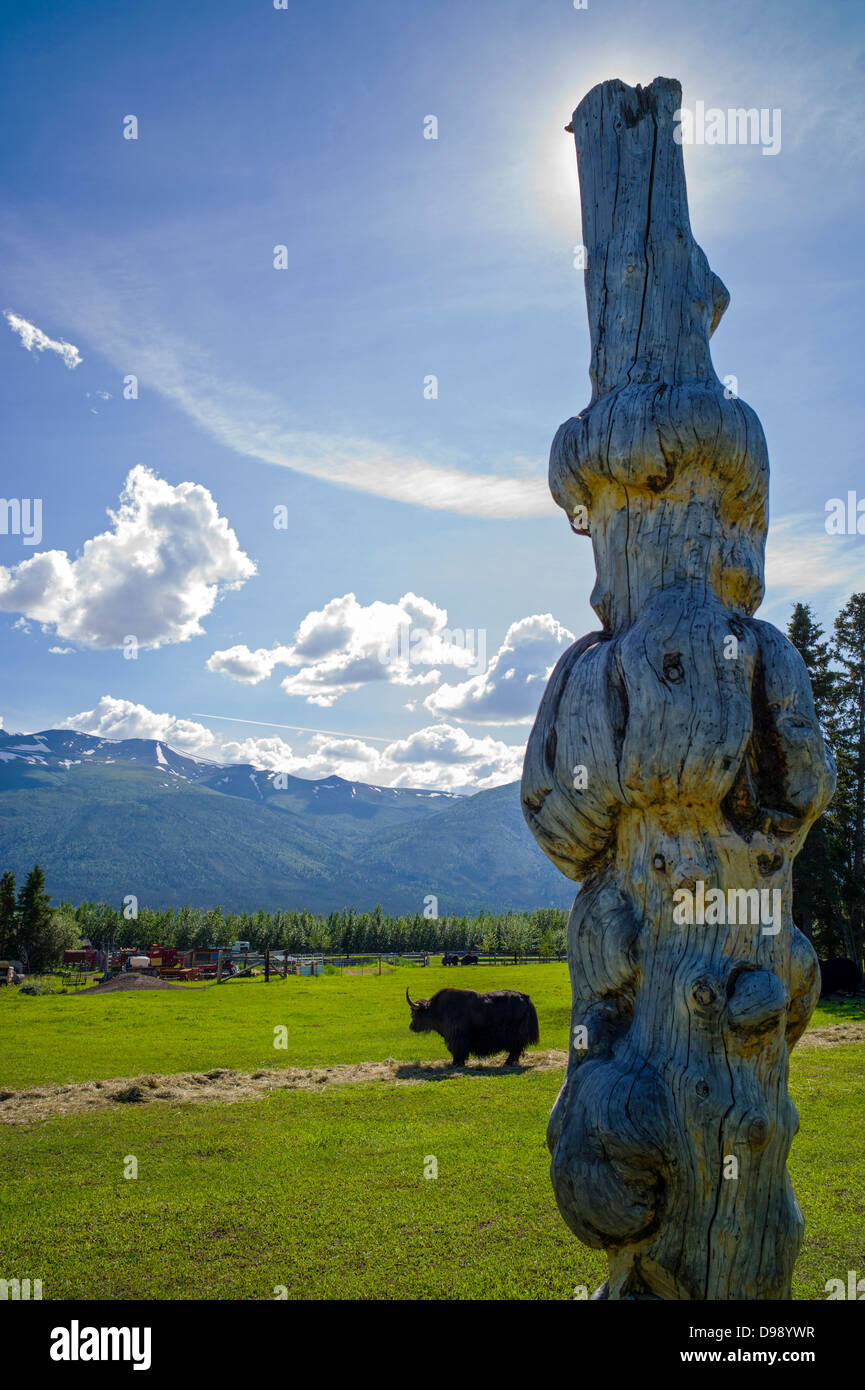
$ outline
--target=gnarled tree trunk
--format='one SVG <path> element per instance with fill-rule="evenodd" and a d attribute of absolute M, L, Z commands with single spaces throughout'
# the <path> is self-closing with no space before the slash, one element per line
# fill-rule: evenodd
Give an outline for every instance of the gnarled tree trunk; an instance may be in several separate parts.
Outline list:
<path fill-rule="evenodd" d="M 768 471 L 765 439 L 756 413 L 721 386 L 712 366 L 708 341 L 730 298 L 690 232 L 681 145 L 673 137 L 680 84 L 659 77 L 645 90 L 611 80 L 593 89 L 574 112 L 592 348 L 590 405 L 559 429 L 550 452 L 550 487 L 575 530 L 591 535 L 598 574 L 591 601 L 603 627 L 578 641 L 557 663 L 526 750 L 522 797 L 527 823 L 552 862 L 581 885 L 569 920 L 568 941 L 573 997 L 571 1060 L 549 1124 L 553 1184 L 561 1213 L 579 1239 L 609 1252 L 610 1278 L 594 1297 L 690 1300 L 787 1299 L 803 1224 L 785 1167 L 798 1116 L 787 1093 L 788 1053 L 804 1029 L 820 992 L 816 957 L 790 918 L 792 865 L 809 827 L 833 794 L 834 768 L 816 720 L 808 675 L 796 650 L 774 628 L 752 617 L 762 598 Z"/>

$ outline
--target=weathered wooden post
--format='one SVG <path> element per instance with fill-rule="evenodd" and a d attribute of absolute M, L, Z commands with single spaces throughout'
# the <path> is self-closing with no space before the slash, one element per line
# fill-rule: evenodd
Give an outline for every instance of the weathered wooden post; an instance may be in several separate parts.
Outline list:
<path fill-rule="evenodd" d="M 730 298 L 690 232 L 681 145 L 674 139 L 680 84 L 659 77 L 646 90 L 610 80 L 589 92 L 572 116 L 581 190 L 593 391 L 589 406 L 557 431 L 550 458 L 550 489 L 578 533 L 591 535 L 598 579 L 590 600 L 603 626 L 570 648 L 552 674 L 528 745 L 521 792 L 528 825 L 553 863 L 581 884 L 568 925 L 568 951 L 573 997 L 571 1058 L 548 1129 L 555 1195 L 567 1224 L 587 1245 L 608 1250 L 610 1275 L 595 1299 L 787 1300 L 803 1223 L 785 1167 L 798 1119 L 786 1090 L 789 1051 L 803 1031 L 818 996 L 817 958 L 791 919 L 791 868 L 809 827 L 833 794 L 834 768 L 816 719 L 807 673 L 797 652 L 773 627 L 752 617 L 762 598 L 768 467 L 765 439 L 755 412 L 720 383 L 710 362 L 709 339 Z"/>

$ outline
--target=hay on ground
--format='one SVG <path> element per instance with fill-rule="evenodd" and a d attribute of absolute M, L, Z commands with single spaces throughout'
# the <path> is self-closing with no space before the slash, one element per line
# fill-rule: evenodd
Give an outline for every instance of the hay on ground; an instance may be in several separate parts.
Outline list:
<path fill-rule="evenodd" d="M 120 1103 L 165 1104 L 241 1101 L 277 1090 L 321 1091 L 330 1086 L 365 1083 L 400 1085 L 445 1082 L 454 1078 L 563 1070 L 568 1059 L 564 1050 L 527 1052 L 518 1067 L 506 1068 L 498 1061 L 470 1061 L 465 1067 L 455 1067 L 447 1060 L 412 1062 L 390 1059 L 314 1068 L 267 1068 L 249 1072 L 218 1067 L 206 1073 L 152 1074 L 0 1092 L 0 1123 L 27 1123 L 55 1115 L 82 1113 Z M 865 1042 L 865 1024 L 844 1023 L 807 1030 L 798 1047 L 829 1047 L 841 1044 Z"/>
<path fill-rule="evenodd" d="M 7 1099 L 0 1101 L 0 1122 L 25 1123 L 55 1115 L 82 1113 L 121 1103 L 167 1104 L 212 1102 L 232 1103 L 277 1090 L 321 1090 L 330 1086 L 374 1082 L 402 1085 L 446 1080 L 467 1075 L 492 1076 L 507 1073 L 542 1071 L 563 1068 L 568 1057 L 561 1051 L 526 1053 L 519 1067 L 503 1068 L 501 1063 L 473 1061 L 457 1069 L 447 1061 L 413 1062 L 390 1060 L 314 1068 L 267 1068 L 254 1073 L 218 1067 L 205 1074 L 198 1072 L 165 1075 L 154 1074 L 4 1092 Z"/>

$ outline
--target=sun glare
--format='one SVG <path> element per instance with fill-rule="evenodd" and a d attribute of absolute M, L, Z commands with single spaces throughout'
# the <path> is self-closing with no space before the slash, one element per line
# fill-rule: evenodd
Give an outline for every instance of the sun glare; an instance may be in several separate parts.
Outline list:
<path fill-rule="evenodd" d="M 594 86 L 612 78 L 619 78 L 630 85 L 647 85 L 666 69 L 664 62 L 657 56 L 638 57 L 632 54 L 624 59 L 619 51 L 611 49 L 607 56 L 599 60 L 595 58 L 590 66 L 569 56 L 550 77 L 546 90 L 545 105 L 548 115 L 541 128 L 533 163 L 533 190 L 539 210 L 548 224 L 559 234 L 573 237 L 575 245 L 580 240 L 581 222 L 579 188 L 574 140 L 565 130 L 577 105 Z"/>

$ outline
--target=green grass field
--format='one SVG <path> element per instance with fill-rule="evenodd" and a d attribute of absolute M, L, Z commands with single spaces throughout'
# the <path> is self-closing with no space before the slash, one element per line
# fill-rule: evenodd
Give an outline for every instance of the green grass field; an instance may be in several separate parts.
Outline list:
<path fill-rule="evenodd" d="M 310 1066 L 386 1059 L 420 1060 L 447 1055 L 438 1036 L 409 1034 L 405 991 L 408 984 L 413 998 L 428 996 L 446 985 L 479 989 L 512 988 L 531 993 L 538 1010 L 542 1048 L 567 1048 L 570 991 L 566 964 L 554 964 L 516 967 L 478 967 L 466 972 L 432 965 L 426 969 L 403 967 L 389 974 L 264 980 L 260 977 L 201 988 L 191 987 L 168 991 L 67 995 L 21 996 L 14 990 L 0 990 L 0 1025 L 5 1041 L 0 1069 L 0 1086 L 15 1090 L 30 1085 L 76 1082 L 153 1072 L 166 1073 L 222 1067 L 248 1070 L 281 1065 Z M 819 1005 L 810 1026 L 865 1018 L 862 1005 Z M 274 1027 L 288 1028 L 288 1050 L 274 1049 Z"/>
<path fill-rule="evenodd" d="M 43 1297 L 272 1299 L 283 1288 L 289 1298 L 570 1298 L 578 1284 L 594 1289 L 604 1276 L 605 1258 L 573 1240 L 557 1213 L 549 1182 L 543 1130 L 561 1078 L 549 1072 L 456 1075 L 414 1085 L 366 1084 L 275 1093 L 235 1104 L 117 1105 L 22 1126 L 0 1125 L 2 1277 L 42 1278 Z M 1 998 L 0 1025 L 5 1041 L 1 1082 L 6 1087 L 221 1066 L 247 1068 L 442 1056 L 439 1038 L 408 1033 L 405 982 L 416 996 L 455 981 L 456 972 L 434 968 L 376 976 L 237 983 L 203 991 L 73 997 Z M 825 1280 L 865 1269 L 865 1159 L 861 1146 L 865 1044 L 796 1049 L 789 1083 L 803 1123 L 790 1157 L 790 1172 L 807 1221 L 795 1286 L 797 1298 L 825 1298 Z M 542 1048 L 566 1046 L 569 989 L 564 966 L 472 970 L 475 988 L 509 985 L 530 991 L 539 1007 Z M 289 1051 L 273 1051 L 273 1026 L 289 1028 Z M 138 1179 L 123 1178 L 130 1155 L 138 1159 Z M 814 1023 L 840 1021 L 835 1008 L 821 1011 Z M 437 1179 L 423 1176 L 431 1155 L 438 1163 Z"/>
<path fill-rule="evenodd" d="M 406 985 L 414 998 L 428 996 L 447 985 L 484 989 L 513 988 L 531 993 L 537 1004 L 543 1048 L 566 1048 L 570 1002 L 567 968 L 563 963 L 517 967 L 484 967 L 463 971 L 437 966 L 398 969 L 388 975 L 291 977 L 264 982 L 263 976 L 205 988 L 71 996 L 19 996 L 15 990 L 0 990 L 0 1026 L 8 1040 L 0 1074 L 0 1085 L 10 1088 L 140 1074 L 225 1067 L 251 1070 L 280 1065 L 310 1066 L 394 1058 L 409 1060 L 446 1056 L 440 1037 L 409 1033 Z M 288 1050 L 274 1049 L 274 1027 L 288 1029 Z"/>

